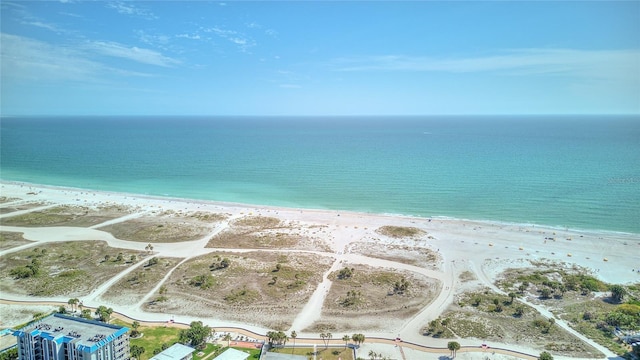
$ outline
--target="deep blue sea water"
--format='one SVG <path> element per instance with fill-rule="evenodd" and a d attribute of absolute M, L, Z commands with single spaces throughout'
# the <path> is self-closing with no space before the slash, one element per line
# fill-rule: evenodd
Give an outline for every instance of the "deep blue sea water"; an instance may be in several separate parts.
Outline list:
<path fill-rule="evenodd" d="M 257 204 L 427 216 L 441 216 L 640 233 L 640 116 L 511 116 L 449 117 L 93 117 L 1 118 L 0 179 L 34 183 L 155 195 Z"/>

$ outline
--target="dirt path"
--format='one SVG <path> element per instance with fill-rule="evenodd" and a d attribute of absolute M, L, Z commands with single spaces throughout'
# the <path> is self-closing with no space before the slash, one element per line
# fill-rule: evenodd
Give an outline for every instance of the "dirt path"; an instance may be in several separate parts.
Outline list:
<path fill-rule="evenodd" d="M 151 211 L 144 211 L 140 212 L 137 212 L 120 217 L 106 221 L 102 223 L 91 226 L 88 228 L 94 229 L 114 224 L 141 217 L 149 213 Z"/>
<path fill-rule="evenodd" d="M 322 282 L 318 286 L 308 301 L 303 308 L 298 314 L 294 320 L 289 331 L 294 330 L 300 331 L 312 325 L 317 320 L 321 319 L 322 308 L 326 297 L 329 292 L 332 283 L 328 276 L 328 275 L 337 270 L 342 265 L 342 261 L 338 258 L 334 262 L 330 268 L 324 273 Z"/>
<path fill-rule="evenodd" d="M 153 254 L 143 259 L 137 263 L 129 267 L 93 290 L 90 294 L 84 297 L 84 301 L 92 302 L 98 298 L 109 289 L 109 288 L 136 269 L 143 265 L 153 257 Z"/>
<path fill-rule="evenodd" d="M 5 218 L 17 216 L 25 214 L 36 211 L 44 210 L 55 207 L 61 205 L 57 203 L 53 203 L 55 204 L 50 204 L 32 208 L 23 210 L 20 210 L 3 214 L 0 215 L 0 219 Z M 7 207 L 11 205 L 9 204 L 3 204 L 2 208 L 3 207 Z"/>

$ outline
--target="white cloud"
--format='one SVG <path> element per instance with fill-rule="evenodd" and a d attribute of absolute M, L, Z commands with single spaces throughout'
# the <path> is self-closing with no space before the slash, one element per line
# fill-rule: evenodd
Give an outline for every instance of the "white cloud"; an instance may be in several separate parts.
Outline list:
<path fill-rule="evenodd" d="M 530 75 L 534 74 L 584 76 L 599 78 L 627 78 L 634 75 L 637 80 L 640 61 L 640 50 L 585 50 L 563 49 L 520 49 L 489 56 L 452 58 L 403 56 L 395 55 L 337 59 L 332 62 L 337 71 L 398 71 L 462 73 L 479 72 L 500 72 L 507 75 Z"/>
<path fill-rule="evenodd" d="M 39 21 L 22 21 L 21 23 L 25 25 L 28 25 L 46 29 L 51 31 L 58 32 L 59 32 L 59 30 L 55 25 L 46 23 Z"/>
<path fill-rule="evenodd" d="M 147 19 L 156 19 L 158 18 L 154 13 L 149 10 L 137 7 L 129 2 L 127 3 L 119 1 L 111 1 L 107 3 L 106 7 L 116 10 L 118 13 L 128 15 L 141 17 Z"/>
<path fill-rule="evenodd" d="M 86 46 L 87 48 L 104 55 L 122 58 L 145 64 L 167 67 L 171 67 L 180 63 L 178 60 L 165 56 L 158 52 L 153 50 L 135 47 L 130 47 L 114 42 L 94 41 L 92 42 L 88 42 Z"/>
<path fill-rule="evenodd" d="M 267 29 L 265 32 L 266 34 L 270 36 L 275 37 L 279 34 L 278 33 L 276 30 L 272 29 Z"/>
<path fill-rule="evenodd" d="M 170 44 L 172 37 L 167 35 L 159 34 L 150 34 L 142 30 L 135 31 L 138 38 L 141 42 L 154 47 L 167 51 L 170 49 Z"/>
<path fill-rule="evenodd" d="M 202 37 L 198 34 L 179 34 L 175 36 L 178 38 L 182 38 L 194 40 L 200 40 L 201 38 Z"/>
<path fill-rule="evenodd" d="M 132 76 L 151 76 L 147 74 L 114 68 L 92 60 L 88 58 L 87 54 L 75 47 L 59 46 L 28 38 L 9 34 L 1 33 L 0 38 L 2 45 L 0 49 L 0 56 L 2 69 L 1 73 L 3 79 L 9 78 L 39 82 L 46 81 L 65 81 L 102 82 L 104 78 L 111 75 Z"/>
<path fill-rule="evenodd" d="M 236 31 L 232 30 L 228 30 L 217 27 L 212 27 L 210 28 L 204 28 L 201 30 L 207 33 L 212 33 L 237 45 L 240 50 L 247 53 L 250 48 L 256 45 L 256 42 L 252 39 Z"/>

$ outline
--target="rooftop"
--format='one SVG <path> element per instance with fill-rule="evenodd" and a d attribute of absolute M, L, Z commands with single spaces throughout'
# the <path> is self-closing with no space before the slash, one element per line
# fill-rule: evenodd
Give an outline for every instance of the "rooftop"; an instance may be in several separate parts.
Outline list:
<path fill-rule="evenodd" d="M 266 352 L 264 359 L 265 360 L 306 360 L 307 358 L 306 356 L 281 353 L 270 352 Z"/>
<path fill-rule="evenodd" d="M 215 358 L 217 360 L 246 360 L 249 356 L 249 354 L 232 348 L 228 348 L 227 350 L 222 353 L 222 354 Z"/>
<path fill-rule="evenodd" d="M 54 314 L 41 320 L 32 323 L 19 330 L 15 331 L 14 335 L 18 336 L 22 333 L 28 333 L 32 335 L 40 335 L 41 337 L 56 341 L 57 343 L 68 342 L 76 343 L 76 347 L 85 346 L 91 348 L 90 352 L 97 348 L 115 338 L 127 332 L 128 328 L 76 317 L 65 316 L 60 314 Z"/>
<path fill-rule="evenodd" d="M 185 345 L 177 343 L 167 349 L 152 357 L 150 360 L 179 360 L 190 354 L 195 351 L 195 349 Z"/>

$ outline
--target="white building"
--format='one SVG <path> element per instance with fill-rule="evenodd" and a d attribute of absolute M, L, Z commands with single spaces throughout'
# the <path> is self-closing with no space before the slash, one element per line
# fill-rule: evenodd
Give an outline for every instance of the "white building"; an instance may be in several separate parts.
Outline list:
<path fill-rule="evenodd" d="M 128 328 L 80 318 L 66 316 L 59 314 L 55 314 L 32 323 L 19 330 L 14 331 L 13 335 L 17 337 L 18 352 L 19 360 L 124 360 L 129 358 L 129 343 Z"/>
<path fill-rule="evenodd" d="M 189 360 L 192 358 L 192 354 L 195 350 L 194 348 L 177 343 L 156 355 L 149 360 Z"/>
<path fill-rule="evenodd" d="M 221 354 L 214 359 L 216 360 L 246 360 L 249 356 L 249 354 L 232 348 L 229 348 Z"/>

